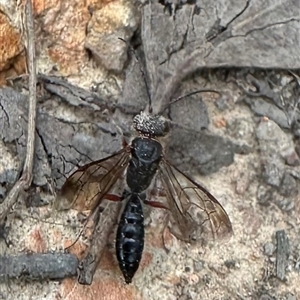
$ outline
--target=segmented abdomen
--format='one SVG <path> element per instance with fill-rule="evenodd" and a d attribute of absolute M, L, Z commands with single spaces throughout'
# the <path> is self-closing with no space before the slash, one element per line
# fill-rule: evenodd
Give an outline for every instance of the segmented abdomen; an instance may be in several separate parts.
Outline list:
<path fill-rule="evenodd" d="M 126 283 L 130 283 L 135 273 L 138 268 L 141 259 L 144 246 L 144 219 L 142 207 L 141 202 L 141 194 L 132 193 L 130 197 L 121 216 L 117 231 L 116 244 L 116 253 L 120 268 L 124 276 Z"/>

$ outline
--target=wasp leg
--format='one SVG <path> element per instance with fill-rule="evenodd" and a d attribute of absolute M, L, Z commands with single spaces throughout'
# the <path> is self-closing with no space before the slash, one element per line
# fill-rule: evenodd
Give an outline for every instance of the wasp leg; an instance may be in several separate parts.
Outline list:
<path fill-rule="evenodd" d="M 144 200 L 143 202 L 148 205 L 153 207 L 158 208 L 169 209 L 166 205 L 161 202 L 157 201 L 149 200 Z"/>

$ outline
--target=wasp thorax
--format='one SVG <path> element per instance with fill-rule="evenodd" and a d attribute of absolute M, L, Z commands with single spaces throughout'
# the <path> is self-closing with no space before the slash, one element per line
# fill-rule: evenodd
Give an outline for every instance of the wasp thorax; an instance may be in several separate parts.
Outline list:
<path fill-rule="evenodd" d="M 148 113 L 142 111 L 140 114 L 136 115 L 133 119 L 133 125 L 134 129 L 143 134 L 151 136 L 163 136 L 167 134 L 169 130 L 169 124 L 168 120 L 164 117 L 159 115 L 152 115 Z"/>

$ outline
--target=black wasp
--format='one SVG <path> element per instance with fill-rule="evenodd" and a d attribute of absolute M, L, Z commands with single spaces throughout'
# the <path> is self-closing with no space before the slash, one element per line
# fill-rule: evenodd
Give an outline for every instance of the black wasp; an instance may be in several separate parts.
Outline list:
<path fill-rule="evenodd" d="M 142 204 L 144 203 L 156 207 L 167 208 L 170 212 L 169 220 L 171 224 L 170 230 L 177 238 L 189 242 L 207 238 L 222 238 L 231 234 L 232 228 L 228 215 L 217 200 L 203 187 L 188 177 L 178 169 L 170 164 L 165 157 L 162 145 L 159 140 L 168 133 L 170 126 L 170 121 L 161 115 L 152 113 L 151 98 L 148 112 L 142 112 L 133 118 L 133 127 L 139 135 L 133 139 L 129 145 L 125 145 L 120 151 L 108 157 L 81 167 L 69 177 L 62 188 L 62 195 L 70 202 L 72 207 L 78 206 L 79 202 L 84 202 L 85 209 L 91 209 L 91 214 L 99 207 L 104 200 L 110 200 L 127 201 L 119 220 L 116 239 L 116 253 L 120 268 L 124 276 L 126 283 L 130 283 L 140 263 L 144 246 L 144 220 Z M 116 186 L 126 183 L 122 195 L 117 196 L 112 193 Z M 152 195 L 158 195 L 165 201 L 156 201 Z"/>

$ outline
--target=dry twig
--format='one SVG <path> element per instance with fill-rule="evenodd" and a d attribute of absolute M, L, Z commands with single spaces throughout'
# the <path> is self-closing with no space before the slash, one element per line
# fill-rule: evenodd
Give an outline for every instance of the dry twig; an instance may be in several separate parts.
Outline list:
<path fill-rule="evenodd" d="M 29 104 L 28 119 L 27 142 L 27 148 L 25 161 L 21 177 L 19 179 L 14 185 L 8 194 L 5 200 L 0 207 L 0 224 L 3 223 L 5 218 L 8 214 L 12 207 L 16 202 L 21 191 L 27 188 L 31 185 L 32 180 L 32 176 L 34 156 L 35 137 L 36 119 L 36 75 L 35 52 L 34 27 L 34 23 L 31 0 L 27 0 L 25 6 L 25 24 L 27 40 L 27 64 L 29 75 Z"/>

